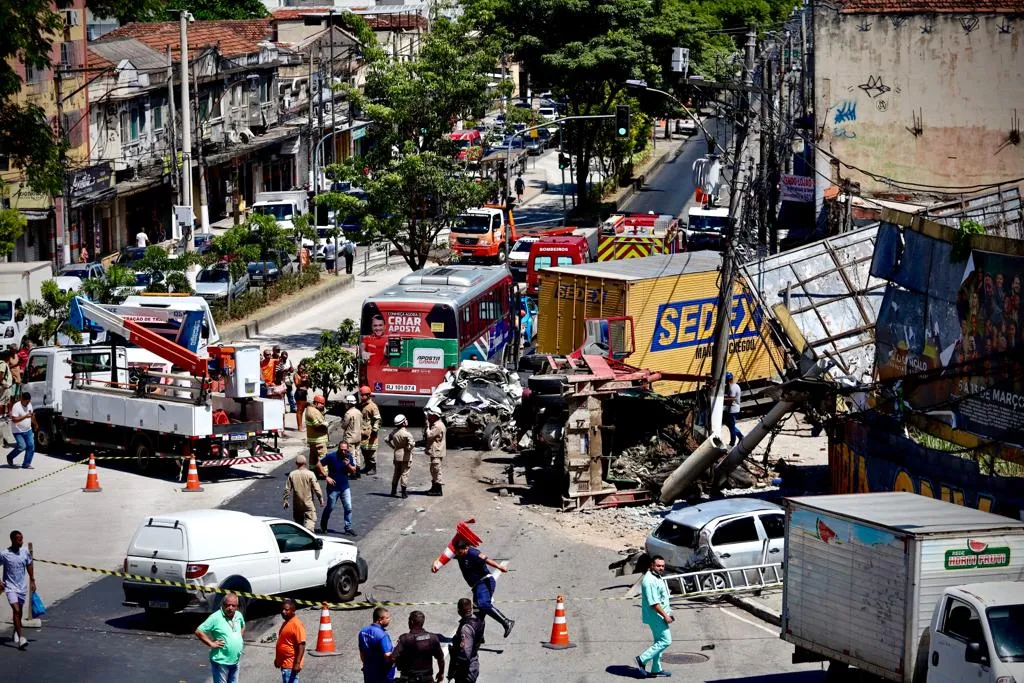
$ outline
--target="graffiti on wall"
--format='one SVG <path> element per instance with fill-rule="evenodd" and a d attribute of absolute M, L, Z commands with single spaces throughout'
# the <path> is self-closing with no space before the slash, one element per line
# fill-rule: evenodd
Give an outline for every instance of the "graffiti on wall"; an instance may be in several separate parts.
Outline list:
<path fill-rule="evenodd" d="M 885 84 L 882 77 L 877 75 L 870 75 L 866 82 L 859 84 L 857 87 L 863 91 L 869 98 L 874 99 L 890 92 L 891 87 Z"/>
<path fill-rule="evenodd" d="M 837 106 L 833 121 L 837 125 L 848 122 L 854 122 L 857 118 L 857 106 L 855 101 L 848 100 L 840 102 Z"/>

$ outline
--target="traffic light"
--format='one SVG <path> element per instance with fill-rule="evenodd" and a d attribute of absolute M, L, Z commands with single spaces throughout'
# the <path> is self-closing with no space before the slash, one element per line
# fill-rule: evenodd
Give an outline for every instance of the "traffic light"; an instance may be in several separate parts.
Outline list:
<path fill-rule="evenodd" d="M 630 107 L 627 105 L 617 105 L 615 115 L 616 135 L 620 138 L 624 138 L 628 137 L 630 128 Z"/>
<path fill-rule="evenodd" d="M 559 165 L 559 169 L 563 170 L 569 167 L 570 163 L 569 162 L 569 156 L 565 154 L 560 153 L 558 159 Z"/>

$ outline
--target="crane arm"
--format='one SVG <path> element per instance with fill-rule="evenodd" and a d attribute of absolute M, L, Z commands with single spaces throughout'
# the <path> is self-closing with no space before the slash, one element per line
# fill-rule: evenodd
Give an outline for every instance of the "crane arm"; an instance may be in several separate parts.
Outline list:
<path fill-rule="evenodd" d="M 206 377 L 208 368 L 208 361 L 189 350 L 132 321 L 127 320 L 82 297 L 74 297 L 71 302 L 70 311 L 70 322 L 76 329 L 85 330 L 89 321 L 107 331 L 115 333 L 131 343 L 147 350 L 185 370 L 195 377 Z"/>

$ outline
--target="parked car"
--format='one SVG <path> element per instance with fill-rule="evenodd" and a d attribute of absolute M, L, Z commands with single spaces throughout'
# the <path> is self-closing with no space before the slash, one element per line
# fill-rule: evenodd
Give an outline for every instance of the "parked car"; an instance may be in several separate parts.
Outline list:
<path fill-rule="evenodd" d="M 131 267 L 131 264 L 143 259 L 147 248 L 143 247 L 125 247 L 120 252 L 116 261 L 118 265 Z"/>
<path fill-rule="evenodd" d="M 556 106 L 542 106 L 537 110 L 537 114 L 541 117 L 545 119 L 558 119 L 558 112 Z"/>
<path fill-rule="evenodd" d="M 276 282 L 281 276 L 297 272 L 298 268 L 293 254 L 281 251 L 269 250 L 266 261 L 259 261 L 247 264 L 247 270 L 251 285 L 262 286 L 265 278 L 268 284 Z"/>
<path fill-rule="evenodd" d="M 237 280 L 232 277 L 227 264 L 216 264 L 203 269 L 197 274 L 195 290 L 196 294 L 211 302 L 226 299 L 229 294 L 234 298 L 245 292 L 249 286 L 249 273 L 243 273 Z"/>
<path fill-rule="evenodd" d="M 772 503 L 750 498 L 733 498 L 707 502 L 671 511 L 662 522 L 646 539 L 645 549 L 650 556 L 661 555 L 672 570 L 685 571 L 714 568 L 734 568 L 783 561 L 785 516 L 782 508 Z"/>
<path fill-rule="evenodd" d="M 500 144 L 496 146 L 499 149 L 507 149 L 511 147 L 511 149 L 523 149 L 525 145 L 522 135 L 505 135 Z"/>
<path fill-rule="evenodd" d="M 163 283 L 165 279 L 163 273 L 158 271 L 154 272 L 135 272 L 135 284 L 127 288 L 136 293 L 141 293 L 146 291 L 153 285 L 159 285 Z"/>
<path fill-rule="evenodd" d="M 58 276 L 76 277 L 83 281 L 91 279 L 98 279 L 102 280 L 106 278 L 106 272 L 101 263 L 79 263 L 66 265 L 60 269 Z"/>
<path fill-rule="evenodd" d="M 351 601 L 367 578 L 367 565 L 351 541 L 316 535 L 290 520 L 255 516 L 240 512 L 220 509 L 201 509 L 177 513 L 147 516 L 139 525 L 129 544 L 123 566 L 124 572 L 149 578 L 261 594 L 291 594 L 301 590 L 324 588 L 331 601 Z M 207 614 L 219 609 L 223 595 L 179 586 L 155 584 L 126 578 L 122 586 L 126 604 L 142 607 L 150 617 L 186 612 Z M 243 613 L 250 600 L 241 596 L 238 607 Z"/>
<path fill-rule="evenodd" d="M 530 137 L 526 137 L 525 147 L 528 155 L 533 156 L 539 156 L 544 150 L 544 141 L 539 137 Z"/>

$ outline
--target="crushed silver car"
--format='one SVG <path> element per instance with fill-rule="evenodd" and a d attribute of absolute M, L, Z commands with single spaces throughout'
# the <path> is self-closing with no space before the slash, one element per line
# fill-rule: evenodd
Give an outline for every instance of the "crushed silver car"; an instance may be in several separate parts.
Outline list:
<path fill-rule="evenodd" d="M 447 373 L 443 382 L 436 387 L 426 406 L 427 410 L 435 409 L 440 412 L 450 437 L 478 440 L 482 447 L 488 450 L 497 450 L 505 443 L 515 438 L 516 424 L 513 415 L 522 401 L 522 387 L 518 375 L 495 364 L 481 361 L 465 360 L 453 371 Z"/>

